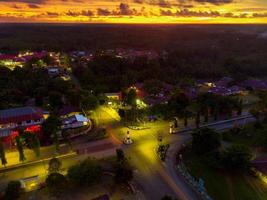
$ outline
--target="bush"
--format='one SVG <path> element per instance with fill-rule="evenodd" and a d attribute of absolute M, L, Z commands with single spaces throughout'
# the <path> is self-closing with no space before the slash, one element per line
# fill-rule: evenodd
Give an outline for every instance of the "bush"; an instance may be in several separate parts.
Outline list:
<path fill-rule="evenodd" d="M 250 163 L 251 157 L 252 159 L 252 154 L 249 148 L 243 145 L 233 145 L 225 150 L 222 155 L 222 163 L 224 168 L 231 171 L 244 170 L 245 170 L 249 169 Z"/>
<path fill-rule="evenodd" d="M 101 167 L 96 160 L 95 160 L 88 158 L 82 162 L 69 168 L 67 175 L 67 176 L 69 179 L 71 181 L 76 184 L 81 185 L 92 185 L 97 183 L 101 180 L 102 174 L 102 169 Z"/>
<path fill-rule="evenodd" d="M 7 200 L 14 200 L 19 198 L 22 191 L 21 187 L 21 183 L 18 181 L 10 181 L 8 184 L 7 189 L 6 187 L 4 199 Z"/>
<path fill-rule="evenodd" d="M 170 197 L 172 196 L 166 195 L 162 197 L 161 200 L 177 200 L 177 199 Z"/>
<path fill-rule="evenodd" d="M 224 132 L 222 135 L 222 138 L 223 140 L 228 142 L 232 142 L 232 133 L 230 131 L 226 131 L 228 132 Z"/>
<path fill-rule="evenodd" d="M 117 163 L 115 166 L 115 182 L 119 184 L 123 184 L 127 183 L 133 179 L 133 171 L 131 167 L 126 163 Z"/>
<path fill-rule="evenodd" d="M 52 158 L 49 162 L 49 167 L 48 169 L 49 173 L 58 173 L 60 171 L 62 164 L 59 159 L 56 158 Z"/>
<path fill-rule="evenodd" d="M 192 143 L 192 148 L 195 153 L 200 154 L 208 153 L 209 152 L 215 150 L 219 148 L 221 144 L 221 139 L 219 134 L 211 129 L 207 128 L 202 128 L 204 129 L 199 129 L 196 131 L 192 133 L 193 138 Z"/>
<path fill-rule="evenodd" d="M 59 173 L 51 173 L 51 175 L 50 173 L 46 179 L 46 182 L 47 186 L 52 193 L 55 194 L 60 193 L 66 186 L 66 181 L 67 181 L 65 177 L 65 176 Z"/>

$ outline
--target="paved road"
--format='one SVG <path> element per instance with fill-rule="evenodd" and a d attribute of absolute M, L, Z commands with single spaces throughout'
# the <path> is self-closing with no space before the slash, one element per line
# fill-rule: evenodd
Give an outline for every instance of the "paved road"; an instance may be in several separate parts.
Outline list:
<path fill-rule="evenodd" d="M 135 131 L 120 127 L 113 127 L 112 131 L 118 139 L 122 140 L 128 130 L 134 142 L 135 143 L 125 148 L 127 155 L 130 155 L 130 161 L 136 169 L 135 177 L 137 182 L 141 185 L 145 193 L 147 199 L 152 200 L 160 199 L 163 195 L 167 194 L 178 197 L 182 200 L 194 200 L 199 199 L 193 190 L 176 173 L 173 160 L 177 151 L 182 144 L 185 143 L 191 139 L 190 130 L 175 134 L 169 134 L 169 124 L 165 122 L 161 122 L 148 125 L 152 128 L 145 130 L 141 130 Z M 163 136 L 163 141 L 171 145 L 170 153 L 165 163 L 159 161 L 154 150 L 158 144 L 157 139 L 159 133 Z M 235 124 L 243 125 L 254 120 L 250 115 L 248 118 L 235 120 L 236 121 L 227 121 L 222 124 L 213 124 L 211 127 L 219 131 L 231 128 Z"/>

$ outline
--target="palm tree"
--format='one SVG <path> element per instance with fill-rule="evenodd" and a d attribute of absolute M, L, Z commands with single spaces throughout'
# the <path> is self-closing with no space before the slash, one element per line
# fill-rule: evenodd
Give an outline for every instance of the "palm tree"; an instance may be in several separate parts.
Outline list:
<path fill-rule="evenodd" d="M 0 141 L 0 156 L 1 162 L 3 166 L 6 166 L 7 162 L 5 154 L 5 151 L 4 146 L 1 140 Z"/>
<path fill-rule="evenodd" d="M 21 141 L 21 137 L 20 136 L 16 136 L 15 140 L 16 140 L 17 149 L 19 153 L 19 161 L 22 162 L 25 160 L 26 160 L 26 158 L 24 154 L 23 146 Z"/>
<path fill-rule="evenodd" d="M 32 148 L 37 158 L 38 157 L 40 156 L 40 142 L 38 136 L 36 134 L 32 134 L 33 138 L 32 136 Z"/>
<path fill-rule="evenodd" d="M 192 113 L 189 108 L 190 107 L 186 107 L 181 113 L 182 115 L 183 120 L 184 118 L 184 127 L 187 127 L 188 125 L 188 117 L 189 119 L 192 115 Z"/>
<path fill-rule="evenodd" d="M 201 107 L 199 103 L 199 102 L 196 101 L 192 103 L 189 109 L 191 110 L 192 115 L 196 116 L 195 117 L 195 120 L 196 128 L 199 128 L 200 122 L 200 115 Z"/>
<path fill-rule="evenodd" d="M 237 113 L 240 117 L 242 115 L 243 107 L 243 101 L 241 98 L 238 103 L 238 108 Z"/>
<path fill-rule="evenodd" d="M 71 152 L 73 150 L 73 146 L 71 140 L 71 134 L 67 129 L 66 131 L 62 131 L 62 136 L 64 140 L 68 146 Z"/>
<path fill-rule="evenodd" d="M 200 126 L 200 112 L 197 112 L 195 120 L 196 128 L 199 128 Z"/>
<path fill-rule="evenodd" d="M 203 93 L 205 94 L 200 94 L 198 98 L 197 99 L 197 100 L 200 105 L 202 112 L 204 116 L 204 121 L 207 122 L 209 121 L 209 117 L 210 111 L 214 112 L 216 108 L 218 99 L 218 96 L 211 93 Z"/>
<path fill-rule="evenodd" d="M 53 142 L 55 146 L 55 150 L 56 154 L 58 153 L 60 149 L 59 148 L 59 141 L 57 132 L 53 132 L 52 139 L 53 137 Z"/>
<path fill-rule="evenodd" d="M 44 123 L 42 127 L 44 133 L 47 137 L 48 138 L 52 139 L 53 142 L 55 146 L 56 154 L 59 150 L 59 142 L 57 133 L 61 124 L 61 122 L 57 116 L 52 114 L 53 115 L 50 115 Z"/>
<path fill-rule="evenodd" d="M 214 121 L 218 120 L 218 119 L 220 112 L 220 104 L 218 103 L 216 103 L 213 109 L 213 113 Z"/>

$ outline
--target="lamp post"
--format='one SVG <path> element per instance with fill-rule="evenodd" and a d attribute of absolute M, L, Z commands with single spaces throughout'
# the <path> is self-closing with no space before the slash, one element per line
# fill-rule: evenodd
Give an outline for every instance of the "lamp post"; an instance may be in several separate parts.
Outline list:
<path fill-rule="evenodd" d="M 133 142 L 131 138 L 130 137 L 130 133 L 131 132 L 127 131 L 126 138 L 124 139 L 124 143 L 127 144 L 132 144 Z"/>

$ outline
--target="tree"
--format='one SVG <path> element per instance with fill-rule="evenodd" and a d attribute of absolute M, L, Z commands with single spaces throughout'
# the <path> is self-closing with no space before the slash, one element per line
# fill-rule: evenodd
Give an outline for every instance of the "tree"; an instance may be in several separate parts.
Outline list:
<path fill-rule="evenodd" d="M 185 94 L 180 91 L 175 91 L 171 98 L 168 102 L 168 103 L 169 110 L 171 110 L 175 116 L 180 116 L 184 111 L 187 106 L 189 106 L 189 102 L 190 103 L 188 98 Z"/>
<path fill-rule="evenodd" d="M 7 162 L 5 154 L 5 151 L 4 146 L 1 140 L 0 141 L 0 156 L 1 162 L 3 166 L 6 166 Z"/>
<path fill-rule="evenodd" d="M 200 154 L 208 153 L 209 152 L 217 149 L 220 147 L 221 143 L 220 135 L 218 133 L 211 129 L 207 128 L 202 128 L 204 129 L 199 129 L 192 133 L 193 138 L 192 143 L 192 148 L 195 153 Z"/>
<path fill-rule="evenodd" d="M 62 104 L 62 94 L 60 92 L 56 91 L 51 91 L 49 94 L 49 101 L 52 107 L 53 108 L 57 108 L 61 106 Z"/>
<path fill-rule="evenodd" d="M 115 166 L 115 176 L 114 178 L 116 183 L 120 184 L 124 184 L 132 180 L 133 178 L 133 172 L 132 168 L 127 164 L 129 163 L 117 163 Z"/>
<path fill-rule="evenodd" d="M 117 162 L 122 163 L 126 160 L 124 153 L 122 149 L 116 149 Z"/>
<path fill-rule="evenodd" d="M 154 96 L 161 92 L 161 90 L 163 87 L 163 86 L 162 82 L 156 79 L 152 79 L 144 81 L 143 89 L 149 94 Z"/>
<path fill-rule="evenodd" d="M 59 173 L 54 172 L 50 174 L 49 174 L 46 179 L 46 184 L 48 188 L 52 194 L 56 195 L 63 192 L 61 191 L 66 187 L 67 183 L 66 184 L 67 180 L 64 175 L 63 175 Z"/>
<path fill-rule="evenodd" d="M 244 100 L 240 99 L 237 106 L 237 115 L 241 116 L 242 115 L 243 107 L 243 101 Z"/>
<path fill-rule="evenodd" d="M 161 200 L 177 200 L 177 199 L 170 197 L 172 196 L 166 195 L 162 197 Z"/>
<path fill-rule="evenodd" d="M 213 112 L 216 108 L 216 105 L 218 108 L 218 96 L 213 94 L 214 93 L 204 93 L 202 94 L 201 94 L 197 97 L 197 101 L 199 105 L 201 111 L 204 116 L 204 121 L 207 122 L 208 122 L 209 118 L 209 116 L 211 109 Z"/>
<path fill-rule="evenodd" d="M 184 126 L 187 127 L 188 123 L 188 118 L 192 116 L 192 114 L 188 108 L 187 107 L 185 108 L 184 109 L 181 113 L 181 115 L 184 120 Z"/>
<path fill-rule="evenodd" d="M 59 131 L 59 126 L 60 128 L 61 122 L 60 120 L 56 115 L 52 114 L 46 119 L 47 120 L 43 123 L 42 130 L 45 136 L 45 138 L 48 138 L 50 142 L 52 140 L 55 146 L 56 152 L 60 151 L 59 150 L 59 143 L 58 136 L 57 132 Z"/>
<path fill-rule="evenodd" d="M 81 103 L 82 109 L 84 109 L 86 111 L 94 110 L 99 104 L 98 99 L 92 94 L 87 94 L 82 97 L 82 101 Z"/>
<path fill-rule="evenodd" d="M 43 58 L 43 61 L 48 65 L 52 65 L 54 61 L 52 57 L 48 54 Z"/>
<path fill-rule="evenodd" d="M 126 121 L 130 119 L 130 121 L 135 122 L 133 121 L 137 121 L 137 116 L 136 118 L 138 110 L 137 109 L 137 101 L 136 103 L 137 98 L 137 94 L 136 89 L 132 88 L 127 92 L 125 99 L 124 100 L 125 103 L 131 107 L 131 109 L 126 111 L 125 113 Z M 129 113 L 129 118 L 128 116 Z"/>
<path fill-rule="evenodd" d="M 21 193 L 21 183 L 18 181 L 10 181 L 8 184 L 8 185 L 5 191 L 4 199 L 7 200 L 15 200 L 19 198 Z"/>
<path fill-rule="evenodd" d="M 49 174 L 56 173 L 60 172 L 62 164 L 58 158 L 52 158 L 49 162 L 49 169 L 48 167 Z"/>
<path fill-rule="evenodd" d="M 36 134 L 29 132 L 24 132 L 22 136 L 23 138 L 24 136 L 28 147 L 33 150 L 37 158 L 38 157 L 40 156 L 40 142 L 38 136 Z"/>
<path fill-rule="evenodd" d="M 137 95 L 136 91 L 133 87 L 132 89 L 130 89 L 126 95 L 126 97 L 125 102 L 129 105 L 133 107 L 136 107 L 136 103 Z"/>
<path fill-rule="evenodd" d="M 90 158 L 87 158 L 87 159 L 78 164 L 73 166 L 68 169 L 67 176 L 69 179 L 69 180 L 78 185 L 92 185 L 97 183 L 101 180 L 102 174 L 102 169 L 100 165 L 99 165 L 97 161 Z"/>
<path fill-rule="evenodd" d="M 116 149 L 117 161 L 114 167 L 115 169 L 115 175 L 114 179 L 116 183 L 121 184 L 127 183 L 127 182 L 132 180 L 133 176 L 133 171 L 131 167 L 127 161 L 127 160 L 124 153 L 122 149 Z"/>
<path fill-rule="evenodd" d="M 190 109 L 193 114 L 195 117 L 195 124 L 197 128 L 199 128 L 200 122 L 200 110 L 201 108 L 199 103 L 195 101 L 190 105 Z"/>
<path fill-rule="evenodd" d="M 234 171 L 239 170 L 245 170 L 249 169 L 250 163 L 252 156 L 251 150 L 247 147 L 243 145 L 234 145 L 228 148 L 223 152 L 222 159 L 223 166 L 228 170 Z"/>
<path fill-rule="evenodd" d="M 126 113 L 125 110 L 124 110 L 120 108 L 119 107 L 118 113 L 121 118 L 125 118 Z"/>
<path fill-rule="evenodd" d="M 70 149 L 71 152 L 73 149 L 73 147 L 71 137 L 71 132 L 68 130 L 64 130 L 66 131 L 62 131 L 62 136 L 65 142 L 68 146 Z"/>
<path fill-rule="evenodd" d="M 32 147 L 34 152 L 37 158 L 38 157 L 40 156 L 40 142 L 38 136 L 36 134 L 32 134 Z"/>
<path fill-rule="evenodd" d="M 20 135 L 19 137 L 18 135 L 15 139 L 16 141 L 17 149 L 19 153 L 19 161 L 22 162 L 26 160 L 26 158 L 24 154 L 23 145 L 21 139 Z"/>

